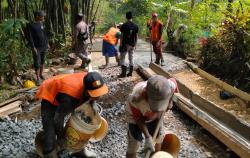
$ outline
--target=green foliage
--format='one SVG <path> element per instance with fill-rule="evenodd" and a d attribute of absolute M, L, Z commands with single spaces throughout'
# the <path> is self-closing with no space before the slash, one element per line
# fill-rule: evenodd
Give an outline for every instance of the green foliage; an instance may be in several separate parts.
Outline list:
<path fill-rule="evenodd" d="M 250 91 L 250 45 L 249 47 L 250 39 L 250 16 L 249 7 L 243 3 L 233 3 L 233 12 L 225 12 L 225 19 L 219 28 L 217 33 L 215 33 L 212 37 L 208 39 L 208 43 L 202 48 L 202 66 L 208 71 L 213 73 L 222 78 L 226 80 L 232 84 L 246 91 Z"/>
<path fill-rule="evenodd" d="M 8 3 L 7 0 L 3 0 L 2 2 L 1 0 L 1 4 L 2 8 L 7 8 L 8 7 Z"/>
<path fill-rule="evenodd" d="M 31 54 L 26 47 L 23 39 L 22 38 L 22 27 L 27 21 L 23 19 L 10 19 L 3 21 L 0 25 L 0 42 L 1 40 L 0 47 L 0 76 L 4 75 L 10 79 L 17 74 L 17 71 L 24 68 L 26 66 L 31 64 Z"/>

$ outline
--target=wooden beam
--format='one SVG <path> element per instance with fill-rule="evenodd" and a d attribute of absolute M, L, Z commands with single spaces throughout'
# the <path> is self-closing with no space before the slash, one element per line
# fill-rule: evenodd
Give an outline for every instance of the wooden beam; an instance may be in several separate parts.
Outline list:
<path fill-rule="evenodd" d="M 0 118 L 3 118 L 9 116 L 9 115 L 17 113 L 22 112 L 22 108 L 20 107 L 16 107 L 18 108 L 10 109 L 8 110 L 3 113 L 0 113 Z"/>
<path fill-rule="evenodd" d="M 18 111 L 20 111 L 20 109 L 22 110 L 20 106 L 22 102 L 23 101 L 18 100 L 18 101 L 13 102 L 4 106 L 0 108 L 0 117 L 8 116 L 8 115 Z"/>
<path fill-rule="evenodd" d="M 196 73 L 203 77 L 219 86 L 221 88 L 235 95 L 236 96 L 237 96 L 242 99 L 249 102 L 250 100 L 250 94 L 249 94 L 226 83 L 215 77 L 201 69 L 197 66 L 192 63 L 188 62 L 186 62 L 189 67 Z"/>
<path fill-rule="evenodd" d="M 174 77 L 172 75 L 164 70 L 159 66 L 154 63 L 150 63 L 149 68 L 151 68 L 156 74 L 161 75 L 167 78 L 169 78 Z"/>
<path fill-rule="evenodd" d="M 250 143 L 239 135 L 238 133 L 234 132 L 225 125 L 215 119 L 211 116 L 200 109 L 189 100 L 184 97 L 180 94 L 179 94 L 174 95 L 178 98 L 177 105 L 180 109 L 188 115 L 202 126 L 218 139 L 226 145 L 233 151 L 243 158 L 249 158 L 250 156 Z"/>
<path fill-rule="evenodd" d="M 18 101 L 13 102 L 0 108 L 0 113 L 2 113 L 10 109 L 12 109 L 20 106 L 22 102 L 23 101 L 18 100 Z"/>
<path fill-rule="evenodd" d="M 3 105 L 9 104 L 22 98 L 24 96 L 20 95 L 22 96 L 17 96 L 13 98 L 7 100 L 1 103 L 0 102 L 0 107 L 5 106 Z"/>

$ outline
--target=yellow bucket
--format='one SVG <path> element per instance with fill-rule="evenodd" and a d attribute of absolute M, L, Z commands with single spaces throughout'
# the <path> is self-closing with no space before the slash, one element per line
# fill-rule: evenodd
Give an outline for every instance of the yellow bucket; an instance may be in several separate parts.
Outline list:
<path fill-rule="evenodd" d="M 108 131 L 108 124 L 106 120 L 102 117 L 101 118 L 101 124 L 100 128 L 95 131 L 90 139 L 91 142 L 96 142 L 100 141 L 107 135 Z"/>
<path fill-rule="evenodd" d="M 100 115 L 98 114 L 94 114 L 94 112 L 90 104 L 83 104 L 83 105 L 76 109 L 76 110 L 71 116 L 64 129 L 64 134 L 65 134 L 64 138 L 65 138 L 64 148 L 65 148 L 70 151 L 75 152 L 81 151 L 86 145 L 92 136 L 101 126 L 102 120 Z M 84 116 L 87 117 L 91 118 L 91 123 L 85 121 L 79 118 L 78 112 L 80 112 L 84 113 Z"/>

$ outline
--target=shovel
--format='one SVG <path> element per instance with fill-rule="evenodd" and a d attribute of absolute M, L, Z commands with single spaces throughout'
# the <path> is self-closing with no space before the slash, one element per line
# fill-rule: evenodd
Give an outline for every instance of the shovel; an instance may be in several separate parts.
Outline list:
<path fill-rule="evenodd" d="M 161 145 L 162 147 L 161 146 L 161 151 L 167 152 L 168 153 L 174 157 L 177 157 L 180 149 L 180 141 L 178 137 L 174 134 L 171 132 L 167 132 L 164 137 L 164 139 Z M 155 130 L 153 137 L 153 142 L 154 142 L 159 131 L 159 129 L 164 117 L 164 113 L 162 113 L 159 121 Z M 151 150 L 148 150 L 146 154 L 145 158 L 149 158 L 151 154 Z"/>
<path fill-rule="evenodd" d="M 153 143 L 156 139 L 156 137 L 159 131 L 161 123 L 162 123 L 164 116 L 164 112 L 163 112 L 160 117 L 160 120 L 159 120 L 153 135 Z M 149 158 L 151 153 L 151 150 L 148 150 L 145 156 L 145 158 Z"/>

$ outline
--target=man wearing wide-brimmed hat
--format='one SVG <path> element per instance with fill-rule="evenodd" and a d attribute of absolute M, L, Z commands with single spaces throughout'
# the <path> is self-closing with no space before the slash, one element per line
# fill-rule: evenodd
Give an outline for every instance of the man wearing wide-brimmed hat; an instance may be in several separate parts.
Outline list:
<path fill-rule="evenodd" d="M 108 88 L 104 82 L 103 78 L 99 73 L 95 72 L 83 72 L 71 74 L 61 75 L 56 76 L 44 81 L 41 85 L 36 95 L 36 98 L 41 99 L 41 113 L 44 136 L 44 138 L 42 141 L 44 158 L 58 158 L 56 148 L 58 142 L 59 147 L 63 141 L 63 136 L 64 120 L 65 116 L 71 113 L 80 105 L 85 102 L 89 101 L 91 102 L 108 93 Z M 74 154 L 75 156 L 80 157 L 86 157 L 93 158 L 97 156 L 93 153 L 91 153 L 84 148 L 82 151 Z"/>
<path fill-rule="evenodd" d="M 145 150 L 158 151 L 161 149 L 161 143 L 163 138 L 161 130 L 161 127 L 157 137 L 155 147 L 152 138 L 153 134 L 159 121 L 161 115 L 168 109 L 172 109 L 172 98 L 174 93 L 178 91 L 177 85 L 175 79 L 171 78 L 172 79 L 167 79 L 162 76 L 156 75 L 148 79 L 148 81 L 138 83 L 134 88 L 127 101 L 126 112 L 127 116 L 128 128 L 128 144 L 126 156 L 128 158 L 136 158 L 136 153 L 143 139 L 143 134 L 145 138 L 145 144 L 144 146 Z"/>

